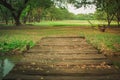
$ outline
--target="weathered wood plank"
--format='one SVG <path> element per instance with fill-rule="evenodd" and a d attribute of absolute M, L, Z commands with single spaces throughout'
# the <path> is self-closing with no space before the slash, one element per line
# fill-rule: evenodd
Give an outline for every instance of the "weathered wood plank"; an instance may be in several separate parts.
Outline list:
<path fill-rule="evenodd" d="M 116 67 L 113 66 L 111 61 L 107 59 L 104 55 L 100 54 L 97 53 L 99 53 L 97 49 L 96 49 L 86 42 L 85 38 L 83 37 L 48 37 L 41 39 L 41 40 L 36 46 L 31 49 L 26 53 L 24 58 L 18 63 L 16 65 L 13 69 L 3 80 L 119 80 L 120 70 Z"/>
<path fill-rule="evenodd" d="M 83 64 L 100 64 L 104 63 L 112 65 L 110 64 L 112 64 L 111 61 L 107 60 L 37 60 L 35 59 L 31 60 L 27 60 L 27 59 L 24 61 L 33 62 L 39 62 L 41 64 L 59 64 L 57 63 L 61 64 L 65 64 L 74 65 L 80 64 L 78 65 Z"/>
<path fill-rule="evenodd" d="M 60 46 L 56 45 L 54 46 L 36 46 L 32 49 L 36 49 L 37 51 L 37 49 L 46 50 L 79 50 L 83 51 L 88 50 L 97 50 L 92 46 L 74 46 L 66 45 L 68 46 L 64 45 L 66 46 L 62 45 L 58 45 Z"/>
<path fill-rule="evenodd" d="M 30 75 L 34 75 L 49 76 L 95 76 L 110 75 L 119 75 L 120 74 L 120 70 L 119 72 L 118 70 L 113 68 L 109 69 L 105 68 L 106 69 L 101 68 L 99 69 L 95 68 L 89 69 L 91 68 L 83 69 L 77 69 L 79 70 L 75 69 L 77 70 L 74 69 L 74 70 L 66 68 L 65 69 L 61 68 L 63 69 L 55 69 L 50 68 L 46 69 L 40 70 L 35 70 L 31 69 L 33 70 L 25 69 L 20 69 L 11 71 L 10 75 L 11 74 L 15 74 L 13 75 L 19 74 Z"/>
<path fill-rule="evenodd" d="M 48 54 L 47 55 L 43 53 L 44 54 L 38 54 L 38 56 L 37 56 L 34 54 L 29 54 L 25 55 L 25 57 L 29 57 L 39 59 L 50 59 L 48 60 L 55 59 L 64 59 L 68 60 L 66 59 L 70 60 L 68 59 L 79 60 L 90 60 L 88 59 L 96 60 L 103 59 L 107 59 L 104 55 L 100 54 L 82 54 L 74 55 L 76 54 L 71 55 L 65 54 L 67 55 L 58 54 L 60 53 L 52 54 L 54 53 Z"/>
<path fill-rule="evenodd" d="M 109 75 L 103 76 L 105 75 L 99 76 L 88 76 L 90 75 L 86 76 L 47 76 L 33 75 L 27 75 L 17 74 L 15 77 L 14 74 L 9 75 L 6 79 L 3 80 L 120 80 L 119 79 L 119 75 Z M 13 76 L 12 79 L 11 78 L 11 76 Z"/>
<path fill-rule="evenodd" d="M 56 53 L 74 53 L 85 54 L 89 53 L 87 54 L 92 53 L 96 53 L 97 55 L 98 51 L 96 50 L 44 50 L 36 49 L 32 49 L 27 52 L 29 53 L 40 53 L 45 52 L 45 53 L 49 52 Z"/>

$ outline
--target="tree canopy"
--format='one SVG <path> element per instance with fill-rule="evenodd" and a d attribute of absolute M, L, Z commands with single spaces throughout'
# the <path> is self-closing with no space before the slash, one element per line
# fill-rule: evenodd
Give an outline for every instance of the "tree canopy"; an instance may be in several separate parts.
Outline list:
<path fill-rule="evenodd" d="M 25 9 L 29 7 L 31 7 L 29 9 L 40 7 L 44 8 L 43 7 L 45 8 L 50 7 L 51 3 L 52 5 L 52 1 L 50 0 L 0 0 L 0 4 L 9 10 L 9 11 L 12 15 L 13 19 L 14 17 L 15 23 L 16 25 L 20 25 L 21 24 L 20 19 L 21 15 L 24 10 Z M 28 11 L 27 9 L 26 11 Z"/>
<path fill-rule="evenodd" d="M 72 4 L 73 5 L 77 8 L 79 8 L 83 6 L 96 5 L 96 10 L 100 12 L 101 11 L 105 13 L 106 14 L 106 18 L 108 22 L 108 26 L 109 26 L 111 22 L 115 17 L 118 24 L 119 26 L 120 16 L 120 0 L 0 0 L 0 10 L 2 17 L 0 18 L 3 18 L 6 22 L 7 24 L 9 19 L 11 19 L 12 20 L 13 18 L 16 25 L 20 25 L 21 24 L 21 20 L 22 20 L 24 24 L 28 18 L 30 22 L 34 20 L 34 21 L 38 21 L 39 22 L 41 17 L 46 15 L 48 15 L 48 14 L 55 18 L 59 17 L 59 14 L 57 17 L 55 14 L 61 13 L 62 15 L 61 11 L 67 13 L 69 12 L 63 8 L 67 8 L 68 4 Z M 49 8 L 48 12 L 46 12 L 46 8 L 47 9 Z M 58 7 L 61 8 L 63 9 L 58 9 Z M 71 16 L 73 15 L 71 14 L 70 14 Z"/>

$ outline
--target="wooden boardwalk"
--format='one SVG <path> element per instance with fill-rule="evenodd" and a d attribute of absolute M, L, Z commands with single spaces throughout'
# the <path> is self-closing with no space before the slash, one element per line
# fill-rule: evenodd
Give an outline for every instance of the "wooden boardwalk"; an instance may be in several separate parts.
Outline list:
<path fill-rule="evenodd" d="M 84 37 L 45 37 L 47 38 L 42 38 L 40 42 L 26 53 L 24 58 L 18 63 L 16 65 L 13 69 L 4 79 L 5 80 L 120 80 L 120 70 L 116 67 L 112 65 L 111 61 L 107 59 L 104 55 L 98 53 L 98 50 L 94 48 L 94 47 L 87 43 Z"/>

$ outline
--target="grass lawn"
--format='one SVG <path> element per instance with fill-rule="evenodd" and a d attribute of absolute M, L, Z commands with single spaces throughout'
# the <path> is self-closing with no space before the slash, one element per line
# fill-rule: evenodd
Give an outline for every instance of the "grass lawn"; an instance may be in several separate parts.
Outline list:
<path fill-rule="evenodd" d="M 18 53 L 22 52 L 25 48 L 28 43 L 31 47 L 35 45 L 42 37 L 53 36 L 85 36 L 88 42 L 92 44 L 94 46 L 101 52 L 108 55 L 116 54 L 120 55 L 120 28 L 112 29 L 107 29 L 105 33 L 99 31 L 91 28 L 89 23 L 87 22 L 89 21 L 82 21 L 68 20 L 66 21 L 51 21 L 53 22 L 47 21 L 42 21 L 41 23 L 37 23 L 30 25 L 16 27 L 14 26 L 8 26 L 0 27 L 0 54 L 5 54 L 7 51 L 7 54 L 13 54 L 17 52 Z M 97 25 L 102 22 L 94 21 L 92 20 L 91 22 L 95 25 Z M 111 23 L 114 24 L 116 23 Z"/>
<path fill-rule="evenodd" d="M 91 26 L 91 24 L 86 20 L 64 20 L 60 21 L 41 21 L 41 23 L 32 23 L 33 25 L 40 26 L 54 26 L 52 27 L 56 26 L 54 27 L 61 26 Z M 107 25 L 107 22 L 105 21 L 92 20 L 88 20 L 94 25 L 92 26 L 99 26 L 97 25 L 101 24 L 104 25 L 102 24 Z M 112 25 L 118 24 L 117 23 L 113 21 L 111 24 Z"/>

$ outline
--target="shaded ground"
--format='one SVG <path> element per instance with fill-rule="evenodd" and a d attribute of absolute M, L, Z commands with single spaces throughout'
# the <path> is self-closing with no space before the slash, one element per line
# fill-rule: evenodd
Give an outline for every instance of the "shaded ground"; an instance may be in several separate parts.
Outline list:
<path fill-rule="evenodd" d="M 107 59 L 104 55 L 100 54 L 99 54 L 98 50 L 94 48 L 94 47 L 87 43 L 85 38 L 83 37 L 45 37 L 47 38 L 42 38 L 40 42 L 36 44 L 36 46 L 31 49 L 26 53 L 24 58 L 17 64 L 16 65 L 12 71 L 3 79 L 6 80 L 11 80 L 9 79 L 18 80 L 28 80 L 26 79 L 33 80 L 74 80 L 119 80 L 120 71 L 119 68 L 114 66 L 111 61 Z"/>

